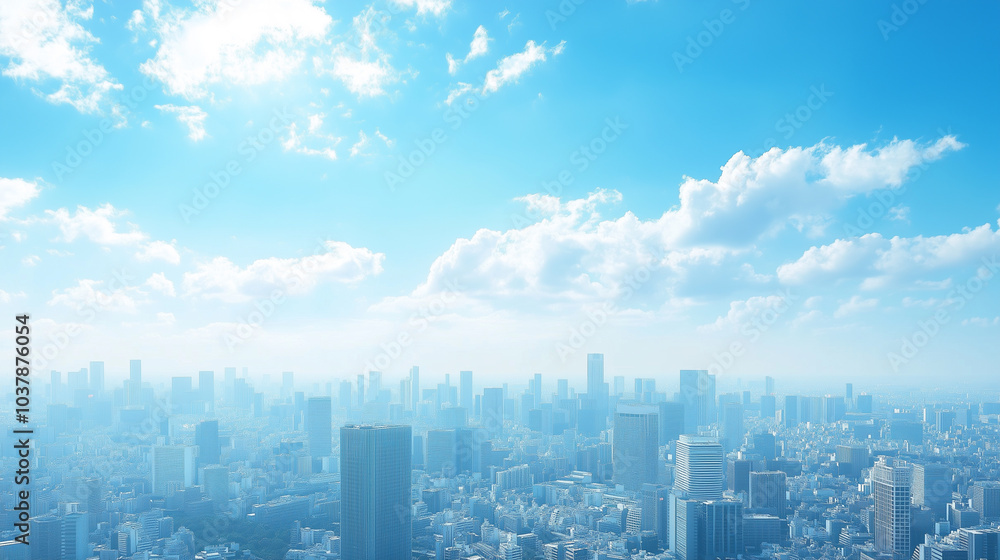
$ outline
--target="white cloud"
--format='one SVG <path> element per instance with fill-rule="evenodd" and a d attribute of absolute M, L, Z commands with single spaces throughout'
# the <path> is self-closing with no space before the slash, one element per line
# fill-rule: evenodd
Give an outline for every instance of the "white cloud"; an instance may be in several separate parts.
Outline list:
<path fill-rule="evenodd" d="M 516 83 L 520 77 L 538 63 L 546 61 L 548 56 L 556 56 L 562 53 L 565 46 L 565 41 L 560 42 L 557 46 L 550 49 L 546 48 L 544 42 L 540 45 L 530 40 L 526 43 L 524 51 L 506 57 L 500 60 L 496 68 L 487 73 L 481 90 L 484 95 L 495 92 L 508 83 Z"/>
<path fill-rule="evenodd" d="M 146 262 L 157 260 L 161 260 L 175 265 L 180 263 L 180 255 L 176 248 L 176 240 L 169 242 L 161 241 L 154 241 L 141 245 L 135 256 L 139 261 Z"/>
<path fill-rule="evenodd" d="M 355 248 L 343 242 L 327 241 L 324 245 L 324 252 L 300 258 L 271 258 L 256 260 L 243 269 L 225 257 L 219 257 L 198 266 L 196 270 L 184 274 L 183 283 L 185 295 L 232 302 L 248 301 L 258 296 L 269 296 L 275 289 L 294 295 L 307 293 L 321 282 L 356 283 L 368 277 L 381 273 L 384 254 L 374 253 L 366 248 Z"/>
<path fill-rule="evenodd" d="M 93 6 L 85 8 L 83 2 L 69 1 L 64 5 L 58 0 L 4 0 L 0 5 L 0 55 L 10 59 L 2 74 L 15 80 L 34 84 L 33 90 L 53 104 L 67 103 L 83 113 L 93 113 L 108 110 L 120 116 L 121 108 L 111 100 L 111 94 L 123 88 L 91 55 L 91 46 L 99 41 L 80 23 L 92 19 Z M 56 90 L 46 86 L 51 83 L 57 84 Z"/>
<path fill-rule="evenodd" d="M 986 317 L 973 317 L 968 319 L 965 319 L 960 323 L 964 326 L 968 326 L 987 327 L 1000 325 L 1000 317 L 995 317 L 991 319 Z"/>
<path fill-rule="evenodd" d="M 64 208 L 56 210 L 46 210 L 47 216 L 60 228 L 63 241 L 72 242 L 80 237 L 84 237 L 97 244 L 104 246 L 135 245 L 145 240 L 147 236 L 134 224 L 128 223 L 128 231 L 118 231 L 117 221 L 128 213 L 116 209 L 110 204 L 105 204 L 92 210 L 82 206 L 78 206 L 74 215 Z"/>
<path fill-rule="evenodd" d="M 299 133 L 298 123 L 293 122 L 288 128 L 285 135 L 280 141 L 284 150 L 312 156 L 320 156 L 332 160 L 337 160 L 336 146 L 341 142 L 343 138 L 321 132 L 325 117 L 323 113 L 308 115 L 306 133 Z"/>
<path fill-rule="evenodd" d="M 153 273 L 146 281 L 144 285 L 155 291 L 171 297 L 176 295 L 174 284 L 162 273 Z"/>
<path fill-rule="evenodd" d="M 487 53 L 489 48 L 489 43 L 492 39 L 488 36 L 488 32 L 484 26 L 480 25 L 474 33 L 474 37 L 470 44 L 470 48 L 468 53 L 461 62 L 453 58 L 450 53 L 446 53 L 446 60 L 448 64 L 449 73 L 453 75 L 456 73 L 461 63 L 466 63 Z"/>
<path fill-rule="evenodd" d="M 889 220 L 899 221 L 903 221 L 909 223 L 909 216 L 910 208 L 906 206 L 896 206 L 889 209 L 888 216 Z"/>
<path fill-rule="evenodd" d="M 995 257 L 1000 253 L 1000 230 L 993 230 L 989 223 L 973 229 L 949 235 L 886 238 L 876 232 L 857 238 L 836 240 L 829 244 L 808 249 L 796 261 L 779 266 L 777 270 L 779 281 L 788 284 L 813 284 L 819 282 L 834 282 L 845 279 L 862 279 L 861 286 L 867 289 L 881 288 L 891 284 L 910 282 L 915 286 L 924 288 L 945 287 L 951 284 L 922 284 L 928 272 L 952 273 L 957 268 L 977 263 L 981 259 Z"/>
<path fill-rule="evenodd" d="M 394 141 L 382 134 L 379 129 L 376 129 L 371 137 L 362 130 L 359 131 L 359 139 L 351 148 L 350 153 L 351 157 L 371 155 L 365 152 L 372 142 L 372 138 L 375 138 L 382 142 L 386 147 L 393 147 Z"/>
<path fill-rule="evenodd" d="M 719 316 L 713 323 L 699 327 L 698 332 L 724 332 L 728 331 L 739 332 L 753 323 L 755 319 L 759 321 L 767 315 L 769 319 L 772 314 L 776 316 L 788 310 L 791 302 L 789 297 L 777 295 L 754 296 L 744 300 L 731 301 L 729 310 L 725 316 Z M 769 320 L 768 325 L 774 322 Z"/>
<path fill-rule="evenodd" d="M 873 298 L 863 298 L 860 296 L 856 295 L 851 297 L 848 301 L 842 303 L 834 313 L 834 318 L 843 318 L 861 312 L 876 308 L 878 304 L 878 300 Z"/>
<path fill-rule="evenodd" d="M 357 45 L 342 43 L 334 47 L 331 61 L 326 61 L 321 57 L 315 57 L 313 61 L 317 72 L 322 73 L 326 72 L 339 79 L 350 92 L 360 97 L 374 97 L 386 93 L 385 87 L 400 80 L 400 75 L 389 62 L 389 56 L 377 46 L 376 40 L 379 35 L 388 33 L 385 26 L 387 16 L 369 6 L 352 20 L 352 33 Z M 332 69 L 326 70 L 327 64 L 332 64 Z"/>
<path fill-rule="evenodd" d="M 135 312 L 139 303 L 134 296 L 141 294 L 137 288 L 131 287 L 110 288 L 105 286 L 103 281 L 80 279 L 76 286 L 61 290 L 54 290 L 52 297 L 48 302 L 49 305 L 65 305 L 78 311 L 88 308 L 101 311 L 122 312 Z"/>
<path fill-rule="evenodd" d="M 11 210 L 23 206 L 39 195 L 40 191 L 40 187 L 36 181 L 27 181 L 23 179 L 15 178 L 6 178 L 0 177 L 0 221 L 5 220 Z"/>
<path fill-rule="evenodd" d="M 207 117 L 207 113 L 198 106 L 180 106 L 169 104 L 164 105 L 155 105 L 155 108 L 161 111 L 175 114 L 178 121 L 186 126 L 188 130 L 188 137 L 195 142 L 202 140 L 206 137 L 206 132 L 204 126 Z"/>
<path fill-rule="evenodd" d="M 963 145 L 949 135 L 927 145 L 919 145 L 910 140 L 894 140 L 882 147 L 867 151 L 865 144 L 843 148 L 822 143 L 806 148 L 772 149 L 756 159 L 739 152 L 724 165 L 717 181 L 686 177 L 680 188 L 680 207 L 668 213 L 673 240 L 680 244 L 703 245 L 747 246 L 765 234 L 772 233 L 788 225 L 818 223 L 824 214 L 839 207 L 847 198 L 879 189 L 900 185 L 913 168 L 937 159 L 948 151 L 960 149 Z"/>
<path fill-rule="evenodd" d="M 436 16 L 441 16 L 451 7 L 451 0 L 392 0 L 392 2 L 398 6 L 409 9 L 416 8 L 418 15 L 423 15 L 430 14 Z"/>
<path fill-rule="evenodd" d="M 32 267 L 38 264 L 41 260 L 40 256 L 36 255 L 28 255 L 22 259 L 22 264 L 29 267 Z"/>
<path fill-rule="evenodd" d="M 321 43 L 332 24 L 332 18 L 319 6 L 308 0 L 286 0 L 278 3 L 268 0 L 243 0 L 235 7 L 223 0 L 209 0 L 197 4 L 198 8 L 189 10 L 170 7 L 161 10 L 160 2 L 146 2 L 144 9 L 159 39 L 159 47 L 154 57 L 140 65 L 142 72 L 163 82 L 168 93 L 194 99 L 206 97 L 209 87 L 219 84 L 254 85 L 282 80 L 295 71 L 306 57 L 307 47 Z"/>

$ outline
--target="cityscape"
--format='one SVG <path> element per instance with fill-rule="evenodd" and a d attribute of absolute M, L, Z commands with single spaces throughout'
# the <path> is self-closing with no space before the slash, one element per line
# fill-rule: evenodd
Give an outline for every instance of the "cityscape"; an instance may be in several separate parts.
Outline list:
<path fill-rule="evenodd" d="M 413 366 L 406 377 L 390 380 L 377 371 L 326 383 L 298 381 L 293 372 L 256 376 L 243 367 L 172 377 L 169 384 L 144 380 L 141 360 L 132 360 L 123 381 L 111 383 L 103 361 L 72 372 L 51 371 L 35 406 L 27 547 L 17 540 L 18 493 L 4 489 L 0 558 L 5 560 L 414 559 L 746 559 L 959 560 L 997 559 L 1000 548 L 1000 394 L 953 391 L 861 392 L 847 382 L 840 394 L 787 394 L 772 377 L 727 383 L 705 370 L 681 370 L 678 376 L 628 379 L 614 374 L 613 356 L 587 354 L 585 387 L 537 374 L 496 386 L 482 386 L 471 370 L 436 376 Z M 3 471 L 12 473 L 18 459 L 14 442 L 4 442 Z"/>
<path fill-rule="evenodd" d="M 7 364 L 0 387 L 0 560 L 1000 560 L 1000 181 L 1000 2 L 787 0 L 0 0 L 0 361 Z"/>

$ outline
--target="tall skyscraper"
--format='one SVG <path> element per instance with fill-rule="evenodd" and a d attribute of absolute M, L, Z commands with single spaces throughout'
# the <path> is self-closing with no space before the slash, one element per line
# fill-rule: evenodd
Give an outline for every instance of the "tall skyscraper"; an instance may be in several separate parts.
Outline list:
<path fill-rule="evenodd" d="M 410 370 L 410 386 L 412 402 L 411 405 L 413 411 L 417 411 L 417 405 L 422 399 L 420 395 L 420 389 L 419 366 L 412 366 Z"/>
<path fill-rule="evenodd" d="M 895 560 L 908 560 L 912 554 L 911 537 L 911 495 L 912 467 L 903 460 L 881 456 L 872 471 L 872 490 L 874 498 L 875 521 L 874 534 L 875 547 L 877 551 L 892 554 Z"/>
<path fill-rule="evenodd" d="M 307 400 L 306 421 L 309 450 L 311 457 L 329 457 L 332 453 L 332 422 L 331 399 L 327 397 L 312 397 Z"/>
<path fill-rule="evenodd" d="M 770 376 L 765 376 L 765 395 L 774 395 L 774 379 Z"/>
<path fill-rule="evenodd" d="M 533 380 L 533 404 L 534 408 L 538 408 L 541 406 L 542 398 L 542 392 L 541 388 L 542 382 L 542 375 L 539 373 L 535 373 Z"/>
<path fill-rule="evenodd" d="M 715 407 L 716 400 L 715 385 L 715 376 L 709 374 L 707 370 L 680 370 L 680 402 L 684 404 L 685 410 L 685 432 L 690 434 L 697 433 L 697 427 L 713 424 L 716 420 Z"/>
<path fill-rule="evenodd" d="M 744 436 L 745 435 L 743 417 L 744 410 L 741 404 L 733 402 L 727 402 L 721 409 L 720 421 L 721 427 L 721 442 L 726 450 L 738 449 L 742 445 Z"/>
<path fill-rule="evenodd" d="M 363 409 L 366 402 L 365 391 L 365 381 L 364 374 L 357 374 L 357 391 L 358 395 L 357 406 Z"/>
<path fill-rule="evenodd" d="M 343 560 L 407 560 L 411 558 L 412 531 L 410 510 L 411 506 L 411 482 L 412 432 L 410 426 L 348 426 L 341 427 L 341 552 Z"/>
<path fill-rule="evenodd" d="M 340 408 L 347 410 L 352 409 L 352 384 L 348 381 L 345 380 L 340 382 L 338 397 L 338 403 Z"/>
<path fill-rule="evenodd" d="M 208 420 L 200 422 L 196 425 L 195 434 L 195 443 L 199 449 L 198 455 L 200 465 L 220 464 L 221 451 L 218 426 L 218 420 Z"/>
<path fill-rule="evenodd" d="M 128 383 L 127 402 L 128 406 L 137 406 L 141 404 L 141 388 L 142 384 L 141 365 L 141 360 L 135 359 L 130 361 L 130 371 Z"/>
<path fill-rule="evenodd" d="M 593 353 L 587 355 L 587 389 L 588 397 L 593 401 L 596 412 L 593 429 L 600 430 L 604 430 L 606 423 L 606 419 L 608 415 L 608 397 L 606 387 L 604 380 L 604 355 Z"/>
<path fill-rule="evenodd" d="M 704 544 L 704 549 L 700 551 L 700 557 L 708 559 L 725 558 L 734 558 L 744 553 L 743 544 L 743 505 L 741 501 L 722 500 L 706 502 L 703 506 L 704 526 L 704 533 L 701 540 Z"/>
<path fill-rule="evenodd" d="M 760 419 L 774 419 L 776 408 L 776 399 L 774 395 L 763 395 L 760 400 Z"/>
<path fill-rule="evenodd" d="M 483 393 L 482 404 L 482 426 L 491 434 L 497 434 L 501 432 L 503 428 L 504 410 L 504 396 L 502 388 L 486 388 Z"/>
<path fill-rule="evenodd" d="M 658 431 L 658 409 L 652 406 L 627 403 L 620 403 L 616 411 L 613 438 L 613 475 L 615 484 L 621 484 L 628 491 L 639 491 L 643 484 L 655 483 L 657 479 L 659 440 Z"/>
<path fill-rule="evenodd" d="M 460 371 L 460 406 L 465 408 L 471 413 L 473 410 L 474 405 L 473 378 L 473 371 Z"/>
<path fill-rule="evenodd" d="M 670 401 L 658 402 L 659 414 L 659 445 L 664 446 L 669 445 L 669 443 L 676 440 L 685 432 L 684 427 L 684 420 L 685 411 L 683 403 Z"/>
<path fill-rule="evenodd" d="M 759 513 L 773 515 L 783 519 L 786 514 L 786 473 L 779 471 L 771 471 L 769 472 L 751 472 L 749 476 L 750 483 L 749 500 L 749 507 Z"/>
<path fill-rule="evenodd" d="M 784 408 L 782 412 L 783 416 L 783 423 L 785 427 L 793 427 L 799 424 L 800 400 L 798 396 L 786 395 L 784 398 Z"/>
<path fill-rule="evenodd" d="M 368 388 L 369 394 L 368 400 L 375 402 L 379 400 L 382 387 L 381 385 L 382 371 L 369 371 L 369 384 Z"/>
<path fill-rule="evenodd" d="M 207 405 L 208 411 L 214 411 L 215 401 L 214 371 L 205 371 L 200 371 L 199 376 L 198 391 L 203 402 Z"/>
<path fill-rule="evenodd" d="M 98 395 L 104 392 L 105 365 L 103 361 L 93 361 L 89 363 L 90 373 L 90 389 L 92 394 Z"/>
<path fill-rule="evenodd" d="M 676 467 L 674 485 L 674 493 L 702 501 L 721 499 L 723 490 L 723 447 L 713 438 L 684 434 L 679 439 L 676 446 Z"/>
<path fill-rule="evenodd" d="M 428 430 L 426 440 L 425 470 L 430 474 L 440 473 L 447 478 L 456 475 L 457 445 L 456 429 L 446 429 L 444 430 Z"/>
<path fill-rule="evenodd" d="M 933 511 L 936 516 L 942 519 L 946 512 L 947 505 L 951 499 L 952 493 L 951 467 L 945 464 L 937 463 L 929 463 L 925 464 L 914 464 L 913 471 L 912 496 L 914 505 L 927 507 Z"/>

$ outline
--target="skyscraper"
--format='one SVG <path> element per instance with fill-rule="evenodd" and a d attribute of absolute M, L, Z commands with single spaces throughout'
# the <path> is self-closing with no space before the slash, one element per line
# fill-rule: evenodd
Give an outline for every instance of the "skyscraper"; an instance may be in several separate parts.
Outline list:
<path fill-rule="evenodd" d="M 410 518 L 411 496 L 411 459 L 412 432 L 410 426 L 348 426 L 341 427 L 341 551 L 343 560 L 407 560 L 411 558 L 411 540 L 412 530 Z"/>
<path fill-rule="evenodd" d="M 654 406 L 625 403 L 620 403 L 616 412 L 613 437 L 613 475 L 615 484 L 622 484 L 627 491 L 639 491 L 643 484 L 656 482 L 657 476 L 659 443 L 658 430 L 658 414 Z"/>
<path fill-rule="evenodd" d="M 730 450 L 739 448 L 743 441 L 744 434 L 743 407 L 741 404 L 733 402 L 727 402 L 721 409 L 722 414 L 720 416 L 722 443 L 725 449 Z"/>
<path fill-rule="evenodd" d="M 196 426 L 195 432 L 195 443 L 199 449 L 199 462 L 201 465 L 220 464 L 221 451 L 217 419 L 199 422 Z"/>
<path fill-rule="evenodd" d="M 199 378 L 198 389 L 202 401 L 206 404 L 209 411 L 214 411 L 215 399 L 214 372 L 212 371 L 199 371 Z"/>
<path fill-rule="evenodd" d="M 141 360 L 135 359 L 130 361 L 130 373 L 128 382 L 127 403 L 130 406 L 137 406 L 141 404 L 141 387 L 142 383 L 141 368 Z"/>
<path fill-rule="evenodd" d="M 913 474 L 912 495 L 914 505 L 929 507 L 939 519 L 944 516 L 952 494 L 951 467 L 942 463 L 914 464 Z"/>
<path fill-rule="evenodd" d="M 749 507 L 759 513 L 774 515 L 782 519 L 786 514 L 786 473 L 779 471 L 769 472 L 751 472 L 749 476 L 750 483 L 749 502 Z"/>
<path fill-rule="evenodd" d="M 460 371 L 460 406 L 465 408 L 471 413 L 474 405 L 473 380 L 473 371 Z"/>
<path fill-rule="evenodd" d="M 327 397 L 312 397 L 307 400 L 306 421 L 309 450 L 311 457 L 329 457 L 332 453 L 332 422 L 331 399 Z"/>
<path fill-rule="evenodd" d="M 774 379 L 770 376 L 765 376 L 765 395 L 774 395 Z"/>
<path fill-rule="evenodd" d="M 665 401 L 658 403 L 659 411 L 659 427 L 658 431 L 659 439 L 659 445 L 664 446 L 678 439 L 681 434 L 685 433 L 684 426 L 685 407 L 681 402 Z"/>
<path fill-rule="evenodd" d="M 98 395 L 104 392 L 104 383 L 105 365 L 103 361 L 93 361 L 89 363 L 90 373 L 90 389 L 93 395 Z"/>
<path fill-rule="evenodd" d="M 504 397 L 502 388 L 486 388 L 483 393 L 482 404 L 482 426 L 491 434 L 497 434 L 501 432 L 503 427 L 504 411 Z"/>
<path fill-rule="evenodd" d="M 680 402 L 684 404 L 685 412 L 685 433 L 697 433 L 697 427 L 714 423 L 716 419 L 715 410 L 715 376 L 709 374 L 707 370 L 680 370 Z"/>
<path fill-rule="evenodd" d="M 338 401 L 339 407 L 349 411 L 352 407 L 352 384 L 346 380 L 340 382 L 340 386 L 338 396 Z"/>
<path fill-rule="evenodd" d="M 676 471 L 674 485 L 675 493 L 698 500 L 712 500 L 721 498 L 723 490 L 723 447 L 713 438 L 684 434 L 678 440 L 676 448 Z"/>
<path fill-rule="evenodd" d="M 419 366 L 412 366 L 410 370 L 410 388 L 412 401 L 411 406 L 413 411 L 417 411 L 417 405 L 421 400 L 420 391 Z"/>
<path fill-rule="evenodd" d="M 587 354 L 587 389 L 588 397 L 593 400 L 596 415 L 593 419 L 594 424 L 592 428 L 599 431 L 605 429 L 608 412 L 608 397 L 604 379 L 604 354 Z"/>
<path fill-rule="evenodd" d="M 700 551 L 700 556 L 707 559 L 724 558 L 734 558 L 744 553 L 743 546 L 743 505 L 741 501 L 722 500 L 706 502 L 703 506 L 704 525 L 704 533 L 701 540 L 704 544 L 704 549 Z"/>
<path fill-rule="evenodd" d="M 153 446 L 152 451 L 152 484 L 154 493 L 160 495 L 166 495 L 173 489 L 192 486 L 194 482 L 195 466 L 195 448 L 190 446 Z"/>
<path fill-rule="evenodd" d="M 877 551 L 892 554 L 895 560 L 908 560 L 912 554 L 910 518 L 912 467 L 903 460 L 882 456 L 872 469 L 872 488 L 874 499 L 875 520 L 874 535 L 875 547 Z"/>

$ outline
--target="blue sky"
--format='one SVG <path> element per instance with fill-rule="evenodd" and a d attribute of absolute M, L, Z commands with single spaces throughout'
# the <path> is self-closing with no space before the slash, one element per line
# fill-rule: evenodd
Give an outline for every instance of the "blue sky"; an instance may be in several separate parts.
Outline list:
<path fill-rule="evenodd" d="M 0 6 L 3 136 L 0 140 L 0 306 L 34 314 L 41 368 L 71 370 L 103 358 L 111 376 L 124 372 L 127 358 L 143 357 L 148 371 L 166 376 L 242 364 L 262 373 L 292 370 L 317 379 L 346 378 L 372 367 L 393 380 L 418 363 L 433 377 L 472 368 L 483 380 L 518 379 L 535 372 L 582 379 L 587 351 L 607 354 L 608 375 L 675 377 L 677 369 L 712 369 L 726 383 L 772 375 L 790 384 L 863 378 L 886 383 L 919 382 L 959 366 L 972 382 L 986 383 L 996 371 L 1000 308 L 989 262 L 1000 254 L 1000 195 L 995 174 L 1000 6 L 910 2 L 811 3 L 622 1 L 482 2 L 412 0 L 369 3 L 290 1 L 279 7 L 260 0 L 127 4 L 17 0 Z"/>

